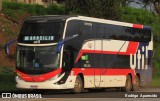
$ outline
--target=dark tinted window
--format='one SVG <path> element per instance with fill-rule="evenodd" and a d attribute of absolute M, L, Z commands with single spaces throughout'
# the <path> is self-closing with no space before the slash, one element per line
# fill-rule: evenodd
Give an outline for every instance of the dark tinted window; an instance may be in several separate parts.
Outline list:
<path fill-rule="evenodd" d="M 65 37 L 77 34 L 80 32 L 79 27 L 79 21 L 77 20 L 72 20 L 67 23 L 66 36 Z"/>
<path fill-rule="evenodd" d="M 149 42 L 151 39 L 151 30 L 138 29 L 134 28 L 127 27 L 114 25 L 99 23 L 94 23 L 93 27 L 91 28 L 93 28 L 94 38 L 101 38 L 108 39 L 123 40 L 130 41 L 145 42 Z"/>
<path fill-rule="evenodd" d="M 133 40 L 132 38 L 133 41 L 144 42 L 149 42 L 151 39 L 151 31 L 149 30 L 137 29 L 133 29 L 132 33 L 134 36 Z"/>
<path fill-rule="evenodd" d="M 93 23 L 92 22 L 80 21 L 80 32 L 82 36 L 84 39 L 84 40 L 91 39 L 92 39 L 94 35 L 93 35 L 92 31 Z"/>
<path fill-rule="evenodd" d="M 93 28 L 94 38 L 101 38 L 110 39 L 118 37 L 117 36 L 116 30 L 116 26 L 112 25 L 98 23 L 94 23 Z"/>
<path fill-rule="evenodd" d="M 108 39 L 109 39 L 114 37 L 115 39 L 117 37 L 116 32 L 116 27 L 114 25 L 102 24 L 103 25 L 103 29 L 104 33 L 103 34 L 103 38 Z"/>
<path fill-rule="evenodd" d="M 98 38 L 99 39 L 100 37 L 101 39 L 104 33 L 104 26 L 103 25 L 98 23 L 94 23 L 93 28 L 94 38 Z"/>
<path fill-rule="evenodd" d="M 33 41 L 38 40 L 39 40 L 44 43 L 47 42 L 55 42 L 59 41 L 62 37 L 63 32 L 64 28 L 64 22 L 24 22 L 24 23 L 20 32 L 20 34 L 18 40 L 20 42 L 29 43 L 33 43 Z M 46 37 L 48 36 L 52 36 L 52 38 Z M 28 40 L 24 39 L 26 38 L 30 38 Z"/>
<path fill-rule="evenodd" d="M 65 48 L 70 47 L 78 49 L 76 48 L 78 48 L 80 44 L 81 44 L 83 43 L 78 43 L 78 42 L 80 39 L 80 34 L 79 25 L 79 21 L 77 20 L 72 20 L 67 23 L 67 27 L 65 37 L 64 39 L 68 39 L 66 38 L 71 37 L 74 35 L 79 35 L 75 37 L 68 40 L 67 41 L 65 44 Z"/>

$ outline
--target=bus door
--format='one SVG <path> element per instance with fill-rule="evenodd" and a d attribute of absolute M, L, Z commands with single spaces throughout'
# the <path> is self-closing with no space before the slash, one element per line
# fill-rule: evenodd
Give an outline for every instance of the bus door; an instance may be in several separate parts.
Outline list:
<path fill-rule="evenodd" d="M 62 71 L 69 74 L 69 73 L 72 68 L 74 63 L 73 60 L 74 55 L 72 51 L 70 50 L 65 50 L 63 56 L 63 62 Z"/>
<path fill-rule="evenodd" d="M 103 41 L 102 37 L 103 35 L 101 31 L 102 31 L 102 28 L 100 24 L 96 24 L 92 27 L 94 27 L 93 34 L 94 32 L 94 83 L 95 87 L 99 87 L 103 85 L 101 82 L 102 81 L 103 81 L 101 76 L 102 72 L 100 71 L 102 71 L 103 63 L 103 53 L 102 55 L 103 49 Z"/>

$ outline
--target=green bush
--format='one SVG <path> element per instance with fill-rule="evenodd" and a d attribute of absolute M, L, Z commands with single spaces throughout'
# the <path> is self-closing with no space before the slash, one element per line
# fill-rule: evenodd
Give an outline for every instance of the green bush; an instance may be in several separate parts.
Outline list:
<path fill-rule="evenodd" d="M 123 8 L 123 12 L 122 19 L 120 20 L 124 21 L 134 23 L 146 25 L 150 25 L 154 22 L 155 18 L 155 15 L 154 15 L 150 12 L 146 10 L 134 8 L 129 7 L 125 7 Z"/>
<path fill-rule="evenodd" d="M 28 12 L 26 13 L 30 13 L 32 15 L 42 15 L 46 14 L 46 8 L 40 5 L 33 5 L 27 4 L 23 4 L 23 9 L 21 10 Z"/>
<path fill-rule="evenodd" d="M 44 6 L 40 5 L 25 4 L 13 2 L 8 2 L 4 1 L 3 4 L 3 8 L 2 12 L 6 15 L 13 17 L 15 17 L 14 14 L 15 16 L 15 12 L 22 13 L 22 12 L 25 13 L 30 13 L 30 15 L 47 15 L 45 14 L 52 15 L 50 14 L 55 15 L 61 15 L 65 14 L 65 9 L 64 5 L 57 5 L 59 4 L 52 5 L 48 6 L 50 7 L 45 8 Z"/>
<path fill-rule="evenodd" d="M 78 15 L 82 15 L 87 16 L 99 18 L 109 19 L 116 20 L 120 20 L 122 13 L 121 4 L 121 0 L 66 0 L 65 5 L 66 14 Z"/>
<path fill-rule="evenodd" d="M 7 9 L 18 10 L 22 9 L 23 5 L 24 4 L 13 2 L 6 2 L 4 1 L 2 6 L 4 11 L 4 9 Z"/>
<path fill-rule="evenodd" d="M 39 5 L 35 5 L 35 9 L 36 15 L 45 15 L 46 13 L 46 8 L 42 7 L 44 6 Z"/>
<path fill-rule="evenodd" d="M 14 10 L 8 9 L 6 9 L 2 11 L 2 13 L 8 16 L 14 17 Z"/>
<path fill-rule="evenodd" d="M 47 14 L 51 15 L 55 15 L 59 14 L 60 15 L 64 15 L 65 13 L 65 7 L 63 5 L 59 5 L 55 4 L 56 5 L 50 5 L 47 9 Z"/>

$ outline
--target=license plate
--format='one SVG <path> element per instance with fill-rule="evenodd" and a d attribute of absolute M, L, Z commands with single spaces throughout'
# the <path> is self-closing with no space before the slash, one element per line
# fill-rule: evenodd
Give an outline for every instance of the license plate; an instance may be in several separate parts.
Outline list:
<path fill-rule="evenodd" d="M 36 85 L 31 85 L 30 88 L 38 88 L 38 86 Z"/>

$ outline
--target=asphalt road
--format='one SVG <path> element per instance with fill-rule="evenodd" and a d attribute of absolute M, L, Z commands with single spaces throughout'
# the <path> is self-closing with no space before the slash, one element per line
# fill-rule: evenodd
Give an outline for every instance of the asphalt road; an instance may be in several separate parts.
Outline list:
<path fill-rule="evenodd" d="M 146 95 L 156 94 L 159 96 L 156 96 L 160 98 L 160 88 L 142 88 L 138 91 L 137 92 L 133 92 L 133 91 L 128 93 L 124 92 L 121 92 L 116 89 L 106 89 L 106 91 L 102 92 L 88 92 L 87 90 L 84 92 L 80 94 L 73 94 L 68 91 L 58 91 L 60 92 L 56 91 L 58 92 L 54 91 L 49 91 L 45 92 L 43 96 L 49 98 L 123 98 L 127 97 L 132 94 L 134 98 L 135 97 L 137 97 L 133 95 L 139 95 L 140 97 L 140 94 L 145 94 L 143 95 L 148 94 Z M 128 95 L 128 96 L 126 95 L 127 93 Z M 132 98 L 131 96 L 130 98 Z"/>
<path fill-rule="evenodd" d="M 41 94 L 42 98 L 34 99 L 21 99 L 17 98 L 7 99 L 2 99 L 1 97 L 0 101 L 58 101 L 56 100 L 63 101 L 83 101 L 81 100 L 90 101 L 108 101 L 106 100 L 113 101 L 145 101 L 160 101 L 160 88 L 142 88 L 137 92 L 129 92 L 129 93 L 117 91 L 117 89 L 106 89 L 106 91 L 102 92 L 88 92 L 87 90 L 84 92 L 80 94 L 73 94 L 68 91 L 57 91 L 51 90 L 47 91 L 43 94 Z M 33 92 L 32 91 L 28 91 L 24 92 L 25 91 L 21 92 L 17 92 L 14 94 L 33 94 Z M 12 93 L 13 95 L 13 92 Z"/>

